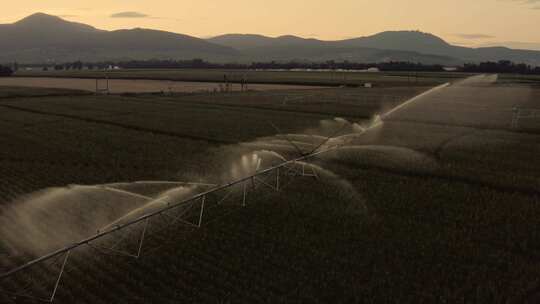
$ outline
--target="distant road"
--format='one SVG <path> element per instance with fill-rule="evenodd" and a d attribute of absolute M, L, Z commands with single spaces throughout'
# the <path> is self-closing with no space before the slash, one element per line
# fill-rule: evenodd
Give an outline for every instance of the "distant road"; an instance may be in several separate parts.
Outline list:
<path fill-rule="evenodd" d="M 230 83 L 240 83 L 243 79 L 252 84 L 306 85 L 311 86 L 339 86 L 343 85 L 354 86 L 362 86 L 366 83 L 371 83 L 377 86 L 433 86 L 469 76 L 470 74 L 443 72 L 377 72 L 373 73 L 363 72 L 329 71 L 277 71 L 255 70 L 232 70 L 210 69 L 122 69 L 118 70 L 75 70 L 43 71 L 39 70 L 25 71 L 18 71 L 15 76 L 22 77 L 49 77 L 72 78 L 95 78 L 126 79 L 183 81 L 188 82 L 200 82 L 223 83 L 225 76 Z"/>
<path fill-rule="evenodd" d="M 516 86 L 496 86 L 498 75 L 478 75 L 459 81 L 437 92 L 408 105 L 400 111 L 386 117 L 385 121 L 432 124 L 452 126 L 503 129 L 510 129 L 513 116 L 513 110 L 515 106 L 527 107 L 532 106 L 531 88 Z"/>
<path fill-rule="evenodd" d="M 157 80 L 119 79 L 108 79 L 110 93 L 139 93 L 162 92 L 189 93 L 208 91 L 219 91 L 221 83 L 209 82 L 189 82 L 179 81 Z M 0 86 L 12 86 L 65 89 L 81 90 L 94 92 L 96 89 L 96 80 L 89 78 L 70 78 L 48 77 L 9 77 L 5 78 L 0 78 Z M 318 88 L 313 86 L 291 85 L 269 84 L 250 84 L 246 89 L 261 91 Z M 98 81 L 98 86 L 101 90 L 106 87 L 107 81 L 103 79 Z M 241 84 L 231 84 L 231 90 L 236 91 L 241 91 Z"/>

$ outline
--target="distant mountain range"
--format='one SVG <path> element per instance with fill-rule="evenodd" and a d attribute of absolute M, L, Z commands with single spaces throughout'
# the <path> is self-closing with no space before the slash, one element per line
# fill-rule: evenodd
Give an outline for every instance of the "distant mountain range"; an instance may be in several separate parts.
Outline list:
<path fill-rule="evenodd" d="M 208 39 L 208 41 L 236 49 L 254 57 L 261 57 L 278 60 L 287 59 L 315 59 L 310 57 L 321 55 L 327 58 L 355 60 L 363 59 L 380 61 L 395 60 L 417 61 L 427 63 L 453 64 L 467 62 L 510 60 L 516 62 L 540 65 L 540 51 L 528 50 L 516 50 L 503 47 L 494 47 L 472 48 L 451 45 L 440 38 L 431 34 L 414 31 L 387 31 L 370 36 L 336 41 L 325 41 L 314 39 L 307 39 L 294 36 L 284 36 L 273 38 L 257 35 L 228 34 Z"/>
<path fill-rule="evenodd" d="M 175 58 L 211 58 L 215 60 L 226 60 L 239 56 L 239 52 L 229 47 L 217 45 L 195 37 L 162 31 L 139 29 L 108 31 L 100 30 L 87 25 L 67 21 L 55 16 L 37 13 L 12 24 L 0 25 L 0 62 L 12 62 L 12 61 L 37 63 L 75 61 L 75 60 L 94 61 L 132 59 Z"/>
<path fill-rule="evenodd" d="M 508 60 L 540 66 L 540 51 L 524 50 L 517 50 L 501 47 L 469 48 L 451 45 L 440 38 L 431 34 L 414 31 L 395 31 L 383 32 L 372 36 L 336 41 L 327 41 L 290 36 L 283 36 L 275 38 L 258 35 L 228 34 L 204 40 L 194 37 L 169 32 L 146 29 L 138 29 L 110 31 L 100 30 L 88 25 L 67 21 L 55 16 L 37 13 L 12 24 L 0 25 L 0 62 L 42 63 L 47 62 L 125 60 L 138 59 L 189 59 L 198 58 L 218 62 L 285 61 L 308 61 L 345 60 L 361 62 L 404 61 L 451 65 L 469 62 Z"/>

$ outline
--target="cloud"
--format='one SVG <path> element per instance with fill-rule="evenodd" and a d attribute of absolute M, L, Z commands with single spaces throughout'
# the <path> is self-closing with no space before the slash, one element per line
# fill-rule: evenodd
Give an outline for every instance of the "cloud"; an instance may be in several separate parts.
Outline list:
<path fill-rule="evenodd" d="M 495 38 L 495 36 L 490 35 L 486 34 L 472 33 L 474 34 L 460 33 L 456 33 L 458 34 L 454 34 L 454 36 L 459 37 L 463 39 L 473 39 L 471 40 L 478 39 L 488 39 Z"/>
<path fill-rule="evenodd" d="M 540 4 L 540 0 L 505 0 L 503 1 L 517 3 L 531 7 L 529 8 L 535 10 L 540 10 L 540 6 L 539 6 L 536 4 Z"/>
<path fill-rule="evenodd" d="M 132 11 L 124 11 L 126 12 L 121 12 L 110 15 L 111 18 L 149 18 L 150 16 L 146 14 L 138 12 Z"/>
<path fill-rule="evenodd" d="M 153 16 L 144 13 L 133 11 L 124 11 L 126 12 L 121 12 L 110 15 L 109 17 L 114 18 L 140 18 L 153 19 L 164 20 L 183 21 L 180 19 L 172 18 L 168 18 Z"/>
<path fill-rule="evenodd" d="M 525 4 L 533 4 L 540 3 L 540 0 L 505 0 L 507 1 L 520 3 Z"/>
<path fill-rule="evenodd" d="M 514 49 L 535 50 L 536 50 L 540 51 L 540 43 L 536 42 L 521 42 L 511 41 L 508 41 L 504 42 L 494 42 L 484 43 L 478 46 L 483 47 L 490 47 L 503 46 Z"/>

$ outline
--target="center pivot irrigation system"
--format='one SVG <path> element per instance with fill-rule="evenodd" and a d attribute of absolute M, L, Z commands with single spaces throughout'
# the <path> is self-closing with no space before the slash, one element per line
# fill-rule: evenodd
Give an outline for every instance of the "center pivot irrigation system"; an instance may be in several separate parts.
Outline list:
<path fill-rule="evenodd" d="M 284 138 L 296 149 L 300 156 L 295 158 L 256 172 L 250 175 L 200 193 L 179 202 L 169 202 L 164 199 L 158 199 L 153 202 L 159 202 L 162 208 L 145 214 L 134 219 L 117 222 L 92 236 L 35 259 L 0 275 L 0 294 L 6 294 L 13 297 L 22 297 L 47 302 L 53 302 L 71 254 L 76 250 L 83 247 L 88 247 L 104 254 L 115 255 L 137 259 L 141 257 L 144 242 L 147 237 L 176 225 L 193 229 L 201 228 L 205 223 L 205 216 L 211 208 L 221 205 L 225 200 L 229 199 L 235 190 L 239 190 L 243 208 L 247 206 L 248 192 L 256 190 L 259 185 L 271 191 L 282 191 L 291 181 L 286 182 L 286 178 L 302 177 L 319 178 L 313 166 L 305 162 L 322 154 L 337 150 L 341 145 L 325 145 L 342 131 L 345 125 L 306 154 L 291 140 L 284 134 Z M 30 293 L 36 289 L 34 281 L 40 281 L 32 276 L 32 269 L 50 266 L 55 264 L 59 265 L 57 273 L 54 277 L 54 283 L 49 286 L 40 285 L 38 289 L 47 296 L 35 296 Z M 450 84 L 445 83 L 413 98 L 380 116 L 381 120 L 387 116 L 422 97 L 446 87 Z M 130 237 L 137 237 L 136 247 L 129 250 L 120 250 L 118 245 Z M 115 241 L 112 245 L 106 241 L 108 237 L 115 238 L 120 233 L 124 233 L 119 241 Z M 283 134 L 278 127 L 270 123 L 279 134 Z M 28 272 L 23 278 L 15 278 Z M 162 230 L 154 228 L 161 225 Z M 365 129 L 364 132 L 378 125 Z M 227 193 L 222 197 L 222 191 Z M 43 273 L 39 279 L 43 280 Z"/>
<path fill-rule="evenodd" d="M 105 76 L 105 78 L 96 78 L 95 81 L 95 93 L 96 95 L 103 94 L 107 95 L 110 93 L 109 78 L 108 76 Z"/>
<path fill-rule="evenodd" d="M 260 186 L 271 191 L 281 191 L 286 185 L 286 177 L 307 177 L 319 179 L 315 169 L 305 161 L 338 148 L 338 146 L 329 147 L 324 150 L 317 151 L 333 137 L 328 137 L 325 141 L 310 152 L 295 159 L 289 160 L 226 184 L 215 186 L 211 189 L 200 193 L 182 201 L 173 203 L 162 200 L 155 200 L 163 204 L 162 208 L 126 222 L 112 225 L 92 236 L 40 257 L 4 273 L 0 274 L 0 292 L 14 298 L 26 298 L 46 302 L 53 302 L 55 298 L 62 276 L 66 271 L 66 266 L 73 251 L 85 246 L 96 250 L 101 253 L 121 256 L 138 259 L 141 255 L 145 239 L 150 233 L 151 226 L 163 225 L 165 219 L 166 227 L 155 231 L 156 234 L 173 225 L 190 228 L 201 228 L 205 222 L 205 212 L 212 207 L 216 207 L 228 199 L 235 190 L 239 190 L 242 208 L 247 206 L 248 192 L 253 191 Z M 57 274 L 53 275 L 54 283 L 47 287 L 39 286 L 38 290 L 47 296 L 37 296 L 32 294 L 36 289 L 33 274 L 25 274 L 23 279 L 14 277 L 26 272 L 32 272 L 34 268 L 46 267 L 47 262 L 51 265 L 59 263 Z M 129 252 L 118 249 L 118 244 L 131 236 L 137 238 L 137 246 Z M 124 233 L 122 239 L 113 245 L 102 242 L 107 237 L 120 232 Z M 293 141 L 288 141 L 297 148 Z M 223 197 L 222 192 L 227 192 Z M 152 221 L 155 217 L 158 221 Z"/>

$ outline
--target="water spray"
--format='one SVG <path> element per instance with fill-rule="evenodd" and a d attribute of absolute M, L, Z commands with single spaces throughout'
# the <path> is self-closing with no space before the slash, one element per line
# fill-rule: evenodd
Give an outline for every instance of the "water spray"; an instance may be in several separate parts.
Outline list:
<path fill-rule="evenodd" d="M 256 180 L 276 173 L 276 184 L 271 188 L 277 191 L 282 189 L 280 183 L 280 172 L 286 172 L 286 174 L 297 174 L 301 176 L 311 175 L 318 178 L 317 170 L 325 170 L 306 162 L 323 154 L 338 150 L 343 144 L 328 145 L 333 141 L 339 140 L 337 136 L 349 123 L 343 119 L 336 118 L 335 121 L 343 124 L 342 127 L 309 152 L 305 152 L 287 136 L 283 136 L 296 150 L 301 156 L 287 161 L 283 156 L 278 157 L 280 164 L 264 168 L 263 163 L 264 159 L 260 157 L 261 152 L 254 153 L 250 156 L 243 155 L 239 164 L 232 164 L 231 175 L 235 177 L 232 181 L 201 192 L 190 197 L 178 199 L 174 203 L 174 189 L 162 194 L 156 199 L 105 185 L 97 188 L 111 192 L 144 199 L 144 207 L 134 210 L 113 222 L 102 230 L 95 234 L 26 263 L 0 275 L 0 281 L 11 277 L 36 265 L 60 257 L 64 259 L 56 280 L 56 284 L 48 301 L 53 301 L 66 264 L 72 251 L 83 246 L 93 246 L 95 242 L 116 232 L 122 231 L 139 224 L 145 225 L 138 246 L 138 253 L 131 256 L 139 259 L 150 219 L 176 210 L 181 212 L 175 219 L 182 221 L 183 212 L 195 205 L 199 206 L 198 221 L 189 224 L 196 228 L 200 228 L 204 222 L 205 206 L 209 202 L 207 198 L 223 190 L 233 191 L 236 186 L 242 187 L 242 206 L 246 206 L 247 192 L 249 182 L 254 186 Z M 412 103 L 449 85 L 447 82 L 422 94 L 379 116 L 375 116 L 370 125 L 366 127 L 356 124 L 351 125 L 355 135 L 364 134 L 373 129 L 379 127 L 388 116 Z M 311 167 L 312 173 L 306 173 L 307 166 Z M 277 132 L 282 134 L 276 126 L 270 123 Z M 267 153 L 273 153 L 279 155 L 275 152 L 267 151 Z M 81 187 L 73 185 L 74 188 Z"/>

